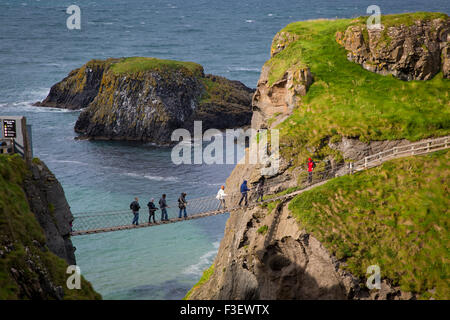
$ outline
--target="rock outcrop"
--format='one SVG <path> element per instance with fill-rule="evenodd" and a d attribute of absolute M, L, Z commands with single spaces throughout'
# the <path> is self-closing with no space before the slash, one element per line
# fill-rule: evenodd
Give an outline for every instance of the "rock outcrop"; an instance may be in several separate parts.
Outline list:
<path fill-rule="evenodd" d="M 71 224 L 74 219 L 64 193 L 62 186 L 53 174 L 43 162 L 36 160 L 31 164 L 31 176 L 27 177 L 23 184 L 30 208 L 40 225 L 44 231 L 46 239 L 46 244 L 51 251 L 59 257 L 63 259 L 70 265 L 76 265 L 75 250 L 70 238 Z"/>
<path fill-rule="evenodd" d="M 268 128 L 277 124 L 291 114 L 300 97 L 306 95 L 308 89 L 313 82 L 313 76 L 307 66 L 297 65 L 291 66 L 284 74 L 282 78 L 273 83 L 270 83 L 269 76 L 272 66 L 269 60 L 263 67 L 257 85 L 256 91 L 253 97 L 252 104 L 253 113 L 252 120 L 252 128 L 258 129 L 263 128 Z M 285 49 L 288 45 L 297 40 L 298 36 L 287 32 L 279 32 L 274 38 L 271 47 L 271 57 L 275 56 Z"/>
<path fill-rule="evenodd" d="M 53 86 L 48 97 L 36 105 L 77 109 L 83 108 L 75 127 L 75 131 L 85 138 L 108 140 L 129 140 L 151 142 L 160 145 L 170 144 L 173 130 L 183 128 L 193 132 L 193 121 L 202 121 L 203 131 L 212 128 L 221 129 L 242 127 L 248 125 L 251 119 L 251 99 L 253 91 L 238 81 L 231 81 L 222 77 L 211 75 L 205 75 L 201 66 L 194 63 L 173 61 L 150 58 L 128 58 L 124 59 L 109 59 L 104 61 L 92 60 L 79 69 L 73 71 L 61 82 Z"/>
<path fill-rule="evenodd" d="M 426 20 L 416 20 L 410 25 L 403 24 L 395 25 L 384 25 L 382 16 L 381 28 L 369 28 L 364 24 L 359 24 L 348 27 L 344 33 L 338 32 L 335 39 L 349 52 L 347 56 L 349 60 L 359 64 L 367 70 L 385 75 L 390 74 L 402 80 L 431 80 L 438 72 L 442 71 L 445 78 L 450 78 L 449 44 L 450 18 L 443 14 L 441 18 Z"/>

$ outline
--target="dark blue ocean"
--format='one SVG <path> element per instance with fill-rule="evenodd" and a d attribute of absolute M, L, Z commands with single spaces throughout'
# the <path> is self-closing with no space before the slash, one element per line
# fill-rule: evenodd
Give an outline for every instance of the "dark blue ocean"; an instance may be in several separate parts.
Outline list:
<path fill-rule="evenodd" d="M 169 200 L 175 200 L 181 191 L 186 191 L 191 198 L 214 194 L 233 169 L 233 165 L 173 165 L 170 160 L 170 149 L 132 143 L 76 141 L 73 127 L 80 112 L 32 107 L 31 103 L 45 98 L 51 85 L 61 80 L 73 69 L 94 58 L 137 56 L 147 56 L 196 62 L 202 64 L 207 72 L 244 82 L 247 86 L 256 87 L 260 69 L 269 56 L 270 44 L 275 33 L 292 21 L 320 18 L 346 18 L 365 15 L 368 6 L 374 4 L 380 6 L 382 14 L 418 11 L 437 11 L 450 13 L 450 2 L 446 0 L 363 1 L 359 0 L 339 1 L 325 0 L 305 1 L 221 0 L 127 0 L 68 1 L 64 0 L 0 0 L 0 114 L 25 115 L 33 127 L 34 155 L 42 159 L 56 175 L 63 186 L 73 212 L 112 210 L 126 209 L 134 196 L 139 196 L 143 202 L 164 192 L 168 194 Z M 138 230 L 74 237 L 77 261 L 83 274 L 106 299 L 181 299 L 215 258 L 228 216 L 218 216 L 195 221 Z M 81 30 L 68 30 L 66 26 L 66 8 L 73 4 L 81 8 Z"/>

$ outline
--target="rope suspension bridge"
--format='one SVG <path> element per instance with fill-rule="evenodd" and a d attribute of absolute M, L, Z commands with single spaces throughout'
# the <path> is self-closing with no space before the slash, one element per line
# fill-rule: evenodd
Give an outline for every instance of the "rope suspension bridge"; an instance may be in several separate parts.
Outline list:
<path fill-rule="evenodd" d="M 366 157 L 358 161 L 347 163 L 334 167 L 329 163 L 321 161 L 324 164 L 314 169 L 312 177 L 308 177 L 307 173 L 300 176 L 296 186 L 279 190 L 275 193 L 269 193 L 274 187 L 279 186 L 280 182 L 264 183 L 264 200 L 259 202 L 254 201 L 257 195 L 253 192 L 249 193 L 249 202 L 247 206 L 234 205 L 222 208 L 218 199 L 214 196 L 205 197 L 188 200 L 187 209 L 189 216 L 185 218 L 178 218 L 178 207 L 176 203 L 169 203 L 168 213 L 169 217 L 168 221 L 162 221 L 155 223 L 143 223 L 136 225 L 131 224 L 133 214 L 128 210 L 101 212 L 89 212 L 74 214 L 74 218 L 71 236 L 85 235 L 124 230 L 136 229 L 180 222 L 228 213 L 245 208 L 249 209 L 275 201 L 281 201 L 290 199 L 301 193 L 325 183 L 332 178 L 369 169 L 390 160 L 403 157 L 421 155 L 449 148 L 449 136 L 448 136 L 395 147 Z M 240 192 L 226 194 L 226 203 L 236 203 L 241 196 Z"/>

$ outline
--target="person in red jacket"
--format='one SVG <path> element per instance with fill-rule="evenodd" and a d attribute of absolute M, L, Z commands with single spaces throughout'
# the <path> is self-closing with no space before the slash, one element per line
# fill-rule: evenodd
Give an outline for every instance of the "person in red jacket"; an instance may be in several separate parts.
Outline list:
<path fill-rule="evenodd" d="M 308 167 L 308 183 L 312 183 L 313 171 L 315 167 L 315 165 L 314 161 L 310 158 L 309 157 L 307 165 Z"/>

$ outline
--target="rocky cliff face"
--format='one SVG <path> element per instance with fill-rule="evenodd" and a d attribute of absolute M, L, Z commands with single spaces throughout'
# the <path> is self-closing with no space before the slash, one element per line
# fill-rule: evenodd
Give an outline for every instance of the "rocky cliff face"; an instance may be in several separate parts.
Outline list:
<path fill-rule="evenodd" d="M 31 175 L 27 177 L 23 184 L 30 208 L 43 230 L 47 239 L 46 243 L 51 252 L 63 259 L 70 265 L 76 265 L 75 253 L 75 249 L 70 239 L 71 225 L 73 217 L 66 199 L 64 191 L 60 183 L 43 162 L 36 160 L 32 163 L 31 170 Z"/>
<path fill-rule="evenodd" d="M 429 20 L 412 20 L 409 25 L 405 23 L 398 25 L 383 24 L 383 16 L 381 23 L 381 28 L 374 28 L 368 29 L 365 24 L 350 26 L 344 33 L 338 32 L 335 39 L 348 51 L 348 59 L 361 65 L 367 70 L 385 75 L 390 74 L 402 80 L 428 80 L 434 77 L 438 72 L 442 71 L 445 78 L 450 78 L 449 59 L 449 44 L 450 18 L 443 14 L 441 18 Z"/>
<path fill-rule="evenodd" d="M 101 84 L 104 72 L 108 70 L 111 64 L 118 61 L 118 59 L 110 59 L 106 60 L 92 60 L 90 61 L 80 68 L 73 70 L 60 82 L 52 86 L 48 95 L 42 102 L 35 103 L 36 106 L 40 106 L 49 107 L 69 109 L 75 110 L 87 107 L 94 99 L 97 95 Z"/>
<path fill-rule="evenodd" d="M 291 114 L 296 104 L 306 93 L 313 81 L 313 77 L 308 67 L 300 65 L 293 65 L 285 72 L 281 79 L 273 83 L 270 83 L 269 74 L 272 67 L 270 63 L 266 63 L 262 68 L 256 91 L 253 97 L 252 104 L 253 113 L 252 120 L 252 128 L 258 129 L 261 128 L 268 128 L 281 122 Z M 271 47 L 271 57 L 273 57 L 281 52 L 291 43 L 297 39 L 296 35 L 285 32 L 280 32 L 274 38 Z"/>
<path fill-rule="evenodd" d="M 0 299 L 36 299 L 40 300 L 57 299 L 98 299 L 102 297 L 94 291 L 90 283 L 81 276 L 81 289 L 69 290 L 65 284 L 69 275 L 65 271 L 69 264 L 76 264 L 74 250 L 69 236 L 70 230 L 70 223 L 73 219 L 62 189 L 55 177 L 43 163 L 36 159 L 29 168 L 19 156 L 0 156 L 0 294 Z"/>
<path fill-rule="evenodd" d="M 73 71 L 61 82 L 53 86 L 48 97 L 37 105 L 70 108 L 84 108 L 75 126 L 75 131 L 83 137 L 95 139 L 128 140 L 151 142 L 161 145 L 169 144 L 171 133 L 178 128 L 184 128 L 193 131 L 193 121 L 203 121 L 203 131 L 212 128 L 220 129 L 241 127 L 249 124 L 251 117 L 251 99 L 253 91 L 238 81 L 231 81 L 219 76 L 205 75 L 201 66 L 197 64 L 147 58 L 128 58 L 126 59 L 111 59 L 104 61 L 91 61 L 81 68 Z"/>
<path fill-rule="evenodd" d="M 340 267 L 346 262 L 339 261 L 311 234 L 305 231 L 304 227 L 297 222 L 288 208 L 289 202 L 278 202 L 271 205 L 239 210 L 231 213 L 214 265 L 212 274 L 207 281 L 192 290 L 188 299 L 413 299 L 414 295 L 390 284 L 389 279 L 382 279 L 381 290 L 369 291 L 365 285 L 365 279 L 357 278 Z M 444 48 L 442 41 L 447 22 L 434 20 L 415 24 L 409 27 L 400 27 L 387 30 L 401 52 L 400 57 L 405 55 L 402 68 L 399 63 L 385 64 L 383 68 L 403 79 L 428 79 L 442 68 L 441 60 L 436 55 Z M 271 127 L 285 120 L 307 92 L 314 79 L 308 67 L 300 64 L 290 65 L 281 80 L 273 82 L 270 78 L 270 63 L 265 63 L 253 101 L 252 128 L 257 129 Z M 361 141 L 356 137 L 342 136 L 336 140 L 324 139 L 316 150 L 308 150 L 313 154 L 320 154 L 323 149 L 338 151 L 340 157 L 336 158 L 334 153 L 330 152 L 323 159 L 330 161 L 332 168 L 346 161 L 358 160 L 381 151 L 409 143 L 406 139 L 383 141 Z M 265 177 L 270 189 L 266 192 L 273 194 L 297 185 L 300 174 L 304 173 L 304 168 L 294 166 L 292 159 L 281 159 L 280 170 L 274 175 Z M 229 194 L 239 194 L 239 187 L 243 180 L 248 180 L 250 187 L 261 177 L 261 165 L 238 164 L 227 180 L 225 192 Z M 299 36 L 284 31 L 276 35 L 272 44 L 271 57 L 281 54 Z M 373 59 L 382 60 L 389 47 L 375 46 L 373 53 L 367 41 L 367 54 L 373 54 Z M 337 35 L 337 39 L 340 43 L 357 35 L 355 27 L 350 27 L 345 34 Z M 239 201 L 239 195 L 227 198 L 227 205 L 234 207 Z M 418 49 L 425 42 L 432 50 L 428 53 Z M 360 45 L 354 48 L 360 48 L 365 40 L 361 32 Z M 251 193 L 249 201 L 254 201 L 257 196 Z M 305 124 L 314 130 L 314 124 Z M 373 32 L 372 42 L 377 35 Z M 360 50 L 354 50 L 362 57 Z M 337 169 L 333 174 L 339 175 Z"/>

